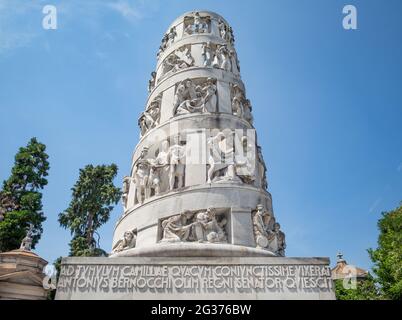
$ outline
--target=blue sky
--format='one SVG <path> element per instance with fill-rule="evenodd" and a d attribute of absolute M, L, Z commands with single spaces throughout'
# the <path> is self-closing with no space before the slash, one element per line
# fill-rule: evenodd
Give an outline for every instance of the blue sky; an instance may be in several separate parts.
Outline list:
<path fill-rule="evenodd" d="M 78 170 L 88 164 L 116 163 L 120 168 L 116 184 L 121 186 L 122 177 L 129 172 L 131 155 L 139 136 L 137 117 L 143 109 L 147 94 L 147 81 L 156 64 L 156 52 L 163 34 L 171 22 L 184 12 L 199 9 L 214 11 L 225 17 L 234 29 L 242 76 L 252 105 L 258 137 L 268 168 L 269 190 L 272 194 L 275 214 L 287 236 L 287 256 L 330 256 L 333 264 L 338 250 L 343 252 L 348 262 L 367 268 L 371 266 L 366 249 L 375 246 L 378 234 L 376 224 L 381 212 L 397 207 L 402 199 L 402 41 L 402 2 L 398 0 L 339 1 L 335 0 L 189 1 L 167 0 L 163 1 L 93 0 L 46 1 L 0 0 L 0 180 L 9 176 L 15 154 L 33 135 L 46 144 L 51 167 L 48 186 L 44 189 L 44 211 L 47 217 L 42 238 L 35 251 L 49 261 L 68 253 L 69 231 L 59 228 L 57 214 L 67 208 L 71 193 L 70 189 L 78 177 Z M 42 29 L 42 9 L 45 4 L 57 5 L 58 13 L 58 30 Z M 120 203 L 114 210 L 110 220 L 100 231 L 102 247 L 110 251 L 114 224 L 122 210 Z M 342 7 L 350 3 L 357 7 L 358 29 L 346 31 L 342 27 Z"/>

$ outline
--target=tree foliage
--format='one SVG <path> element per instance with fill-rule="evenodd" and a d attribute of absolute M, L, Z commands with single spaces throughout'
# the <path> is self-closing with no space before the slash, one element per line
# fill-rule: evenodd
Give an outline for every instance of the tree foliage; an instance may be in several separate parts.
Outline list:
<path fill-rule="evenodd" d="M 356 289 L 346 289 L 343 284 L 343 280 L 334 280 L 335 286 L 335 292 L 337 300 L 379 300 L 380 298 L 379 291 L 376 285 L 374 278 L 369 274 L 367 278 L 363 280 L 359 280 L 356 285 Z"/>
<path fill-rule="evenodd" d="M 402 205 L 392 211 L 382 213 L 382 217 L 378 222 L 378 226 L 380 233 L 378 239 L 378 245 L 377 249 L 369 249 L 369 253 L 374 265 L 373 270 L 380 286 L 383 297 L 387 299 L 402 300 Z"/>
<path fill-rule="evenodd" d="M 26 233 L 26 229 L 31 222 L 33 225 L 33 240 L 32 247 L 34 248 L 40 238 L 43 231 L 42 224 L 46 219 L 42 210 L 42 195 L 40 191 L 47 185 L 47 177 L 49 169 L 48 156 L 46 153 L 46 146 L 33 137 L 29 142 L 26 147 L 21 147 L 15 157 L 15 161 L 9 178 L 3 182 L 2 188 L 0 192 L 0 251 L 8 251 L 18 248 Z"/>
<path fill-rule="evenodd" d="M 96 232 L 98 228 L 108 221 L 111 212 L 120 199 L 121 195 L 120 189 L 114 186 L 113 181 L 117 174 L 118 168 L 114 163 L 110 165 L 102 165 L 98 166 L 88 165 L 83 169 L 80 169 L 79 179 L 72 189 L 72 199 L 68 208 L 63 212 L 59 214 L 59 222 L 62 227 L 70 229 L 71 233 L 73 237 L 70 243 L 70 256 L 98 256 L 107 254 L 99 246 L 98 242 L 95 238 Z"/>

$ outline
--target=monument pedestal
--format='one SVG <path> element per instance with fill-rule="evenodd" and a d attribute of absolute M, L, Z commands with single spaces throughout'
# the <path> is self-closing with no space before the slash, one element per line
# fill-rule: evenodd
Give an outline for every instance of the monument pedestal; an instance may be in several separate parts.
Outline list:
<path fill-rule="evenodd" d="M 298 299 L 321 300 L 331 300 L 335 298 L 328 258 L 295 258 L 273 257 L 138 257 L 95 258 L 91 257 L 77 257 L 63 258 L 61 271 L 57 289 L 56 300 L 91 299 L 164 300 L 168 299 L 173 300 L 185 299 L 194 300 L 219 300 L 234 299 L 241 300 L 258 299 L 293 300 Z"/>

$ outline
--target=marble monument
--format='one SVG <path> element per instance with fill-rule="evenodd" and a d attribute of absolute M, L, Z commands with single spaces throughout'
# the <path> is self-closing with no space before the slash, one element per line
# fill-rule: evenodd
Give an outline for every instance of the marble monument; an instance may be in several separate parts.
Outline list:
<path fill-rule="evenodd" d="M 233 30 L 224 18 L 213 12 L 196 11 L 183 14 L 173 22 L 162 39 L 157 55 L 157 64 L 148 83 L 148 96 L 145 107 L 139 118 L 140 139 L 133 153 L 130 173 L 123 181 L 123 213 L 116 223 L 111 253 L 108 258 L 63 258 L 56 298 L 65 299 L 335 299 L 328 258 L 285 258 L 286 242 L 285 235 L 273 211 L 271 194 L 267 190 L 266 167 L 253 125 L 252 107 L 241 78 L 239 60 L 236 52 Z"/>

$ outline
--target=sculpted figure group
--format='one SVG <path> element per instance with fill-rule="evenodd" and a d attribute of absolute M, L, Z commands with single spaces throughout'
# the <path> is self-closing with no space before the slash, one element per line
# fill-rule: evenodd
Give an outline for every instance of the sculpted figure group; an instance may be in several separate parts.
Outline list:
<path fill-rule="evenodd" d="M 177 35 L 176 29 L 175 27 L 171 27 L 168 33 L 166 33 L 162 39 L 161 44 L 157 53 L 157 54 L 158 59 L 160 55 L 169 47 L 173 44 Z"/>
<path fill-rule="evenodd" d="M 280 224 L 275 222 L 275 218 L 273 217 L 271 213 L 264 209 L 264 206 L 260 204 L 257 207 L 253 217 L 253 226 L 255 239 L 257 248 L 265 249 L 269 250 L 273 252 L 279 256 L 284 256 L 286 247 L 285 235 L 280 229 Z"/>
<path fill-rule="evenodd" d="M 211 67 L 233 72 L 234 72 L 236 67 L 239 72 L 239 67 L 237 55 L 235 49 L 230 49 L 225 45 L 214 45 L 210 42 L 202 44 L 203 67 Z"/>
<path fill-rule="evenodd" d="M 207 162 L 208 166 L 207 177 L 207 183 L 220 182 L 242 182 L 247 184 L 256 185 L 258 178 L 263 180 L 263 177 L 256 177 L 256 156 L 255 143 L 249 142 L 246 136 L 241 137 L 239 145 L 235 148 L 233 133 L 226 135 L 222 132 L 218 132 L 217 134 L 207 139 L 208 158 Z"/>
<path fill-rule="evenodd" d="M 179 83 L 176 90 L 174 101 L 173 115 L 185 114 L 199 112 L 203 113 L 208 112 L 217 112 L 217 98 L 216 94 L 217 88 L 216 83 L 216 79 L 211 78 L 207 78 L 206 80 L 197 84 L 191 79 L 187 79 Z"/>
<path fill-rule="evenodd" d="M 149 130 L 153 128 L 159 124 L 160 116 L 160 111 L 162 95 L 158 95 L 151 103 L 149 107 L 148 107 L 146 111 L 142 112 L 138 120 L 138 124 L 140 128 L 140 135 L 143 136 Z"/>
<path fill-rule="evenodd" d="M 233 29 L 227 25 L 221 20 L 223 19 L 219 19 L 218 22 L 218 27 L 221 38 L 225 40 L 232 46 L 234 45 L 234 41 Z"/>
<path fill-rule="evenodd" d="M 210 24 L 210 18 L 208 17 L 201 17 L 199 13 L 195 12 L 192 16 L 193 17 L 188 17 L 185 21 L 184 33 L 189 35 L 196 34 L 205 33 L 209 32 Z"/>
<path fill-rule="evenodd" d="M 189 242 L 194 241 L 202 243 L 204 242 L 211 243 L 220 243 L 227 242 L 227 237 L 225 229 L 227 221 L 223 214 L 218 215 L 213 207 L 206 210 L 198 211 L 186 211 L 163 220 L 161 224 L 162 230 L 162 238 L 160 242 Z"/>
<path fill-rule="evenodd" d="M 162 192 L 184 187 L 185 169 L 185 147 L 181 145 L 177 138 L 171 147 L 167 140 L 162 142 L 160 150 L 155 159 L 148 157 L 148 148 L 144 147 L 141 152 L 140 156 L 136 162 L 133 169 L 131 178 L 128 178 L 133 182 L 135 189 L 135 195 L 134 204 L 140 203 L 152 196 L 158 195 Z M 127 187 L 128 183 L 128 179 L 125 178 L 123 186 L 123 201 L 127 204 L 127 198 L 129 190 Z"/>
<path fill-rule="evenodd" d="M 194 59 L 191 54 L 190 50 L 188 47 L 184 47 L 184 48 L 176 50 L 165 59 L 162 64 L 162 76 L 164 76 L 170 72 L 174 73 L 181 70 L 185 69 L 194 65 Z"/>

